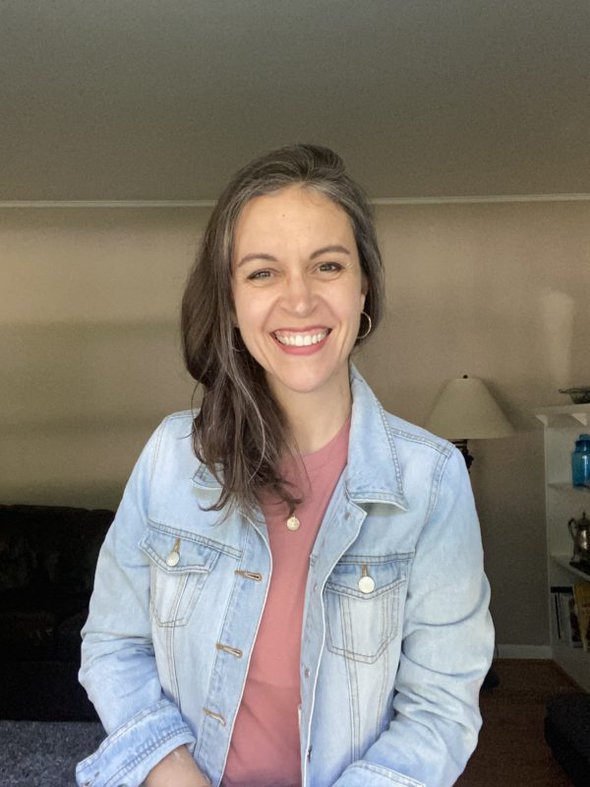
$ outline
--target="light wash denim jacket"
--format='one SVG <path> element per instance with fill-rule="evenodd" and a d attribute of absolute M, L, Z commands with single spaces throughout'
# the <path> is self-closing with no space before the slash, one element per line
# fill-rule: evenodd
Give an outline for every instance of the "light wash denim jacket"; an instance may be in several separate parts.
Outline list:
<path fill-rule="evenodd" d="M 464 459 L 450 444 L 385 412 L 359 373 L 352 369 L 353 404 L 348 463 L 331 500 L 309 560 L 300 664 L 300 729 L 303 787 L 392 787 L 444 787 L 454 784 L 475 746 L 480 723 L 478 692 L 493 651 L 493 630 L 488 611 L 489 587 L 483 572 L 480 533 Z M 135 787 L 161 758 L 181 744 L 187 744 L 199 766 L 215 786 L 221 784 L 225 762 L 273 567 L 263 516 L 249 520 L 237 511 L 224 521 L 218 512 L 202 511 L 217 500 L 220 486 L 192 454 L 190 412 L 167 417 L 149 441 L 135 468 L 100 555 L 89 617 L 83 631 L 81 679 L 109 735 L 98 750 L 77 766 L 78 784 L 96 787 Z M 364 593 L 358 583 L 363 575 L 373 578 L 374 590 Z"/>

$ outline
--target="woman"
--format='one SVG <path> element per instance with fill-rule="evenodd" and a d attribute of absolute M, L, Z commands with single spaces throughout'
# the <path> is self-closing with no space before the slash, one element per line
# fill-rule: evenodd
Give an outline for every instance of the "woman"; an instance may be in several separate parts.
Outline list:
<path fill-rule="evenodd" d="M 186 366 L 205 391 L 200 412 L 175 414 L 164 421 L 140 456 L 100 555 L 89 618 L 84 630 L 81 678 L 109 735 L 99 750 L 78 766 L 79 784 L 195 787 L 206 784 L 233 786 L 295 785 L 353 787 L 371 785 L 453 785 L 474 748 L 480 723 L 477 692 L 490 663 L 493 641 L 477 520 L 463 458 L 451 445 L 383 411 L 367 385 L 349 362 L 351 352 L 377 327 L 383 304 L 382 266 L 368 203 L 335 154 L 324 148 L 301 145 L 278 150 L 251 163 L 235 176 L 212 213 L 183 301 L 182 328 Z"/>

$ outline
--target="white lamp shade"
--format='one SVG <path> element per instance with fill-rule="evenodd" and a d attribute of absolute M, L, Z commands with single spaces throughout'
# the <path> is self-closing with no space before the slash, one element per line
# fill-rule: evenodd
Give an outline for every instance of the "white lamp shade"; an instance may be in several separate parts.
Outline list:
<path fill-rule="evenodd" d="M 436 401 L 425 428 L 433 433 L 450 440 L 480 439 L 504 437 L 513 433 L 514 429 L 505 416 L 481 379 L 466 376 L 448 381 Z"/>

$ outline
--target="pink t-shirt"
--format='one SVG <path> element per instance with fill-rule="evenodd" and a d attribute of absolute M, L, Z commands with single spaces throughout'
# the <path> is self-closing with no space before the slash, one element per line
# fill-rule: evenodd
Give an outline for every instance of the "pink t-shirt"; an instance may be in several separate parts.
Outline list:
<path fill-rule="evenodd" d="M 294 511 L 301 524 L 297 531 L 290 531 L 286 525 L 287 516 L 286 507 L 262 501 L 262 509 L 267 523 L 273 562 L 273 572 L 265 608 L 253 650 L 244 692 L 233 731 L 223 782 L 224 787 L 292 787 L 301 783 L 301 775 L 298 709 L 300 702 L 300 648 L 305 590 L 310 556 L 317 533 L 336 484 L 346 464 L 350 423 L 350 418 L 337 435 L 323 448 L 298 460 L 290 459 L 282 469 L 284 478 L 295 483 L 305 500 Z"/>

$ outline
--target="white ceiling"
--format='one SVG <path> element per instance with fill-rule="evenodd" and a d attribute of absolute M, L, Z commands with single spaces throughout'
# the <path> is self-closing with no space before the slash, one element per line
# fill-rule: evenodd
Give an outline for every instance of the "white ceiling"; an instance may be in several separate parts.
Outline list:
<path fill-rule="evenodd" d="M 372 197 L 405 197 L 575 193 L 590 193 L 590 0 L 0 0 L 0 200 L 206 200 L 216 198 L 227 176 L 253 155 L 292 141 L 313 141 L 336 148 Z"/>

